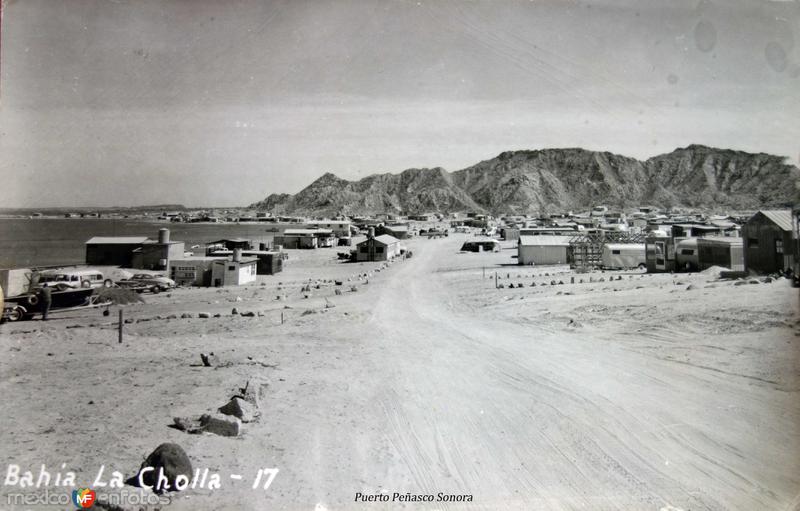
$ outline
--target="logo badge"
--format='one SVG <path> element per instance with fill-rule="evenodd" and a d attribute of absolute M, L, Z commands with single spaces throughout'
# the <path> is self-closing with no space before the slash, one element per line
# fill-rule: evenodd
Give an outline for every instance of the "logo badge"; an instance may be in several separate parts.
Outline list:
<path fill-rule="evenodd" d="M 94 505 L 96 498 L 96 492 L 88 488 L 79 489 L 73 490 L 72 495 L 72 500 L 74 504 L 77 508 L 90 508 Z"/>

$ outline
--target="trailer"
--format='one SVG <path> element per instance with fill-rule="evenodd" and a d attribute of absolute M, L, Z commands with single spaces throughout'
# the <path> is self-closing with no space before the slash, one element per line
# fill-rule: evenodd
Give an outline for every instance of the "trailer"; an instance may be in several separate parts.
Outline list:
<path fill-rule="evenodd" d="M 646 249 L 645 244 L 637 243 L 615 243 L 604 245 L 602 253 L 602 267 L 605 269 L 628 269 L 633 268 L 646 269 Z"/>

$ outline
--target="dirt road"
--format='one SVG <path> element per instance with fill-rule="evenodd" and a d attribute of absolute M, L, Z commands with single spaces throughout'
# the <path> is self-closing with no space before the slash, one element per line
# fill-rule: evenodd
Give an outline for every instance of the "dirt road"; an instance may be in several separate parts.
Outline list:
<path fill-rule="evenodd" d="M 367 395 L 364 409 L 348 409 L 379 424 L 379 431 L 364 437 L 329 432 L 332 442 L 345 442 L 353 450 L 372 450 L 373 454 L 362 460 L 363 491 L 472 494 L 472 505 L 436 504 L 424 509 L 789 509 L 800 488 L 798 395 L 750 378 L 655 358 L 616 344 L 615 339 L 520 324 L 462 308 L 439 269 L 444 269 L 453 247 L 445 243 L 431 243 L 411 262 L 393 270 L 390 280 L 382 284 L 371 318 L 361 334 L 374 345 L 357 364 Z M 344 487 L 356 476 L 346 470 L 338 476 Z M 334 452 L 323 446 L 317 455 Z"/>

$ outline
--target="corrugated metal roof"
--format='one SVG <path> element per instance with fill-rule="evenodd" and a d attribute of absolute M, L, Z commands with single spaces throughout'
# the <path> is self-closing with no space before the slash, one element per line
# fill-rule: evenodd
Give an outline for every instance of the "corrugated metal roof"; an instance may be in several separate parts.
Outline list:
<path fill-rule="evenodd" d="M 527 246 L 568 246 L 570 238 L 569 236 L 555 235 L 521 235 L 519 238 L 519 244 Z"/>
<path fill-rule="evenodd" d="M 792 231 L 792 225 L 791 210 L 762 210 L 758 212 L 765 216 L 778 226 L 785 231 Z"/>
<path fill-rule="evenodd" d="M 86 242 L 86 244 L 142 244 L 149 239 L 146 237 L 93 237 Z"/>
<path fill-rule="evenodd" d="M 376 236 L 374 239 L 379 242 L 385 245 L 391 245 L 389 244 L 399 243 L 399 240 L 393 236 L 384 234 L 385 235 Z"/>
<path fill-rule="evenodd" d="M 743 239 L 739 237 L 729 237 L 715 236 L 713 237 L 706 237 L 697 239 L 697 245 L 710 244 L 716 244 L 739 245 L 743 245 Z"/>

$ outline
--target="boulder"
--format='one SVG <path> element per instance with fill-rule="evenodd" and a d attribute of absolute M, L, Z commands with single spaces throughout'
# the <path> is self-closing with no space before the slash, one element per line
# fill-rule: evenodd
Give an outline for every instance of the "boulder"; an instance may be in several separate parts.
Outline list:
<path fill-rule="evenodd" d="M 194 317 L 195 316 L 191 313 L 187 313 L 189 312 L 185 313 L 182 313 L 180 317 L 183 319 L 189 319 Z"/>
<path fill-rule="evenodd" d="M 261 388 L 261 383 L 254 380 L 248 380 L 244 388 L 241 389 L 240 397 L 244 400 L 253 405 L 257 408 L 260 408 Z"/>
<path fill-rule="evenodd" d="M 256 316 L 255 312 L 251 311 L 247 311 L 245 312 L 241 312 L 240 316 L 241 315 L 243 317 L 254 317 Z"/>
<path fill-rule="evenodd" d="M 205 414 L 201 416 L 200 423 L 204 431 L 222 436 L 234 437 L 240 435 L 242 422 L 236 417 L 217 413 L 213 414 Z"/>
<path fill-rule="evenodd" d="M 187 482 L 191 480 L 193 470 L 192 465 L 185 451 L 179 445 L 172 443 L 163 443 L 156 448 L 145 460 L 140 467 L 139 474 L 141 474 L 143 469 L 151 467 L 153 469 L 142 474 L 142 482 L 147 485 L 153 487 L 153 491 L 160 494 L 166 491 L 176 491 L 176 486 L 175 481 L 178 476 L 185 476 Z M 166 478 L 169 488 L 157 485 L 160 472 Z"/>
<path fill-rule="evenodd" d="M 255 421 L 259 413 L 255 405 L 239 397 L 233 397 L 230 401 L 217 410 L 222 414 L 235 417 L 239 419 L 243 422 L 250 422 Z"/>
<path fill-rule="evenodd" d="M 211 314 L 207 312 L 202 312 L 198 313 L 198 318 L 202 318 L 206 319 L 211 317 Z"/>

